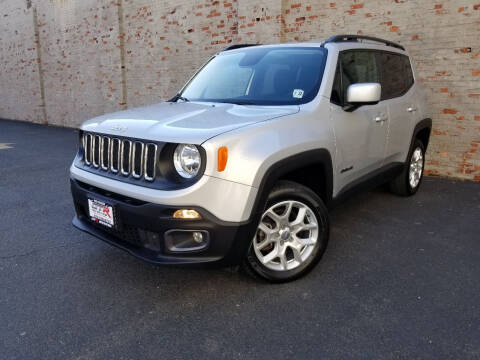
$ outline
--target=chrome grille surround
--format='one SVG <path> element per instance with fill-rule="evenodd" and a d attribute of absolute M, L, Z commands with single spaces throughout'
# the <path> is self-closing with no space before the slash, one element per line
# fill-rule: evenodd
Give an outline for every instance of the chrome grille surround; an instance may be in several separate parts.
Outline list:
<path fill-rule="evenodd" d="M 131 177 L 137 180 L 143 179 L 149 182 L 155 181 L 157 172 L 158 158 L 157 154 L 159 148 L 157 144 L 138 140 L 123 139 L 106 135 L 102 135 L 84 132 L 82 136 L 83 155 L 82 160 L 84 165 L 95 169 L 100 172 L 115 174 L 119 173 L 125 177 Z"/>
<path fill-rule="evenodd" d="M 102 139 L 101 146 L 100 161 L 100 165 L 102 169 L 103 170 L 108 171 L 110 162 L 110 150 L 111 140 L 109 137 L 103 136 Z"/>
<path fill-rule="evenodd" d="M 86 164 L 87 165 L 91 165 L 92 153 L 91 151 L 92 147 L 92 142 L 93 136 L 90 134 L 85 134 L 83 138 L 84 150 L 84 160 Z"/>
<path fill-rule="evenodd" d="M 129 176 L 131 171 L 132 145 L 132 141 L 128 140 L 123 140 L 121 144 L 121 164 L 120 166 L 121 170 L 121 174 L 125 176 Z"/>
<path fill-rule="evenodd" d="M 133 143 L 132 152 L 132 163 L 131 172 L 133 177 L 137 179 L 141 178 L 143 170 L 143 163 L 144 159 L 143 155 L 145 146 L 143 142 L 136 141 Z M 136 170 L 138 165 L 138 173 Z M 137 157 L 138 155 L 138 159 L 137 161 Z"/>
<path fill-rule="evenodd" d="M 99 167 L 100 157 L 100 146 L 101 138 L 99 135 L 95 135 L 93 136 L 92 145 L 92 151 L 91 149 L 92 157 L 92 162 L 93 166 L 97 168 Z"/>
<path fill-rule="evenodd" d="M 156 160 L 157 162 L 156 155 L 158 150 L 158 146 L 156 144 L 152 143 L 147 143 L 145 148 L 144 159 L 144 176 L 147 181 L 152 181 L 155 179 L 156 173 Z"/>
<path fill-rule="evenodd" d="M 121 140 L 118 138 L 114 138 L 111 140 L 110 155 L 110 169 L 114 174 L 118 173 L 120 166 L 120 159 L 121 151 L 120 153 L 121 145 Z"/>

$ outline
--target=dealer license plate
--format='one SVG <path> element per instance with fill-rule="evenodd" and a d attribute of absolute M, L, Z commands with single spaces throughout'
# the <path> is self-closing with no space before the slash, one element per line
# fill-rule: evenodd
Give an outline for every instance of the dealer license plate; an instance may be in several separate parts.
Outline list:
<path fill-rule="evenodd" d="M 113 228 L 115 224 L 114 221 L 113 207 L 101 201 L 92 199 L 88 199 L 89 211 L 89 215 L 92 221 L 101 224 L 110 228 Z"/>

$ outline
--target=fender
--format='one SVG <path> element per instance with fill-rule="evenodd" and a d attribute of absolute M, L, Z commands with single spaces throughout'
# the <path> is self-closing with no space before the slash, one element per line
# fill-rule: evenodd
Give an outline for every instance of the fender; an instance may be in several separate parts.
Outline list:
<path fill-rule="evenodd" d="M 304 167 L 318 164 L 320 171 L 321 167 L 324 173 L 319 175 L 324 177 L 326 198 L 324 200 L 328 207 L 332 199 L 333 183 L 333 169 L 331 155 L 327 149 L 315 149 L 296 154 L 281 160 L 271 166 L 265 173 L 262 179 L 258 190 L 258 194 L 255 200 L 250 218 L 256 220 L 263 212 L 263 208 L 270 192 L 278 180 L 283 176 L 291 172 Z"/>
<path fill-rule="evenodd" d="M 241 229 L 241 235 L 233 245 L 228 258 L 232 257 L 236 259 L 243 259 L 246 255 L 264 210 L 265 205 L 269 194 L 277 181 L 283 176 L 302 167 L 318 164 L 319 168 L 323 167 L 325 185 L 326 201 L 326 206 L 331 202 L 333 185 L 333 170 L 331 157 L 329 151 L 325 149 L 315 149 L 296 154 L 281 160 L 271 166 L 265 173 L 260 183 L 259 189 L 249 218 L 243 225 Z M 236 260 L 226 260 L 234 263 Z"/>

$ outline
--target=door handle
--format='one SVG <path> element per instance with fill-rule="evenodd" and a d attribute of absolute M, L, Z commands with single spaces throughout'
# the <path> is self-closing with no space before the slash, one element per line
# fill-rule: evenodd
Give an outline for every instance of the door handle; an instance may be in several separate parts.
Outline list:
<path fill-rule="evenodd" d="M 407 111 L 411 113 L 411 112 L 415 112 L 417 109 L 413 107 L 409 107 L 408 106 Z"/>
<path fill-rule="evenodd" d="M 374 119 L 376 123 L 387 121 L 388 117 L 386 115 L 382 114 L 381 115 L 377 115 Z"/>

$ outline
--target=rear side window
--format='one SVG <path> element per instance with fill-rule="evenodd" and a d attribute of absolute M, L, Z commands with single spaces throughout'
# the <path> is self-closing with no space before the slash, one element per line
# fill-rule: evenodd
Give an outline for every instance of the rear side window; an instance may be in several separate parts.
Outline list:
<path fill-rule="evenodd" d="M 406 56 L 399 54 L 387 53 L 383 52 L 378 54 L 379 60 L 382 70 L 381 82 L 382 90 L 382 100 L 390 99 L 401 96 L 406 93 L 413 84 L 413 76 L 409 58 Z"/>

